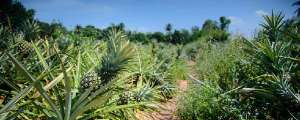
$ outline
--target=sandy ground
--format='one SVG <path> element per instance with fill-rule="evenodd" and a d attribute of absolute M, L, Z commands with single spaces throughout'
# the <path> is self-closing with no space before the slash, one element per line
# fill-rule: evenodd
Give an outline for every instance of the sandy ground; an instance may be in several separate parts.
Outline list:
<path fill-rule="evenodd" d="M 159 108 L 157 112 L 145 112 L 141 111 L 137 112 L 137 116 L 138 120 L 179 120 L 176 116 L 176 104 L 178 97 L 173 97 L 175 98 L 169 99 L 168 101 L 158 104 Z M 188 87 L 188 83 L 187 80 L 179 80 L 177 83 L 177 88 L 179 91 L 178 95 L 180 92 L 184 92 L 187 88 Z"/>

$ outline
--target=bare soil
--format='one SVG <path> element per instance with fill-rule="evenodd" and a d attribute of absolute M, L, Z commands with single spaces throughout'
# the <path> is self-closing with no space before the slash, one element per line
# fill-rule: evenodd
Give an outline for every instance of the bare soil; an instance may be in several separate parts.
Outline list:
<path fill-rule="evenodd" d="M 137 115 L 138 120 L 179 120 L 177 116 L 176 118 L 176 104 L 178 97 L 178 96 L 175 97 L 165 102 L 163 102 L 157 105 L 158 109 L 159 108 L 157 112 L 145 112 L 141 111 L 137 112 L 136 117 Z M 179 92 L 176 94 L 179 94 L 184 91 L 187 90 L 188 84 L 187 80 L 179 80 L 177 83 L 177 88 Z"/>

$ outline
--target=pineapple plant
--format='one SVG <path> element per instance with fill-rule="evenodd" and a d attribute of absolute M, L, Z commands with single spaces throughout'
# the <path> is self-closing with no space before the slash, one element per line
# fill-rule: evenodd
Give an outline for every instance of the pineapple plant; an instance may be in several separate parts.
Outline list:
<path fill-rule="evenodd" d="M 28 41 L 34 41 L 39 39 L 39 35 L 41 31 L 40 26 L 39 26 L 37 21 L 33 20 L 27 20 L 23 22 L 21 26 L 22 26 L 21 29 L 22 27 L 21 31 L 24 36 L 24 39 Z"/>
<path fill-rule="evenodd" d="M 127 37 L 125 36 L 123 32 L 119 32 L 113 29 L 114 30 L 109 31 L 108 35 L 105 40 L 107 41 L 107 52 L 111 54 L 106 54 L 101 61 L 102 66 L 96 68 L 96 74 L 97 72 L 98 76 L 101 76 L 101 85 L 104 85 L 108 83 L 112 80 L 118 75 L 120 71 L 124 70 L 126 65 L 130 62 L 133 56 L 133 52 L 134 50 L 130 43 L 127 41 Z"/>
<path fill-rule="evenodd" d="M 10 39 L 10 33 L 8 29 L 2 26 L 0 26 L 0 35 L 1 39 L 0 44 L 0 51 L 5 50 L 9 47 L 9 44 L 11 40 Z"/>
<path fill-rule="evenodd" d="M 87 73 L 81 78 L 79 90 L 85 90 L 73 95 L 73 90 L 77 92 L 77 88 L 74 87 L 72 83 L 74 83 L 72 77 L 69 76 L 68 70 L 72 70 L 70 62 L 66 62 L 69 58 L 70 53 L 63 53 L 59 50 L 57 45 L 54 46 L 54 50 L 60 63 L 61 73 L 56 77 L 52 76 L 52 70 L 59 67 L 53 64 L 48 64 L 44 56 L 48 56 L 37 49 L 34 43 L 32 45 L 36 53 L 38 54 L 45 72 L 49 70 L 49 77 L 53 79 L 50 83 L 45 86 L 41 86 L 44 84 L 39 79 L 44 79 L 44 75 L 47 76 L 47 73 L 41 73 L 40 77 L 37 78 L 27 70 L 25 66 L 19 61 L 9 52 L 5 53 L 10 59 L 24 74 L 30 81 L 29 86 L 19 91 L 22 91 L 14 97 L 0 109 L 0 115 L 5 114 L 4 118 L 15 113 L 11 108 L 18 106 L 18 102 L 22 102 L 22 98 L 29 94 L 35 87 L 39 94 L 46 102 L 38 106 L 50 114 L 42 114 L 47 118 L 62 120 L 89 119 L 106 117 L 112 113 L 127 108 L 137 108 L 137 106 L 145 104 L 146 103 L 135 104 L 127 102 L 129 97 L 126 95 L 122 96 L 122 99 L 125 98 L 121 103 L 111 103 L 112 98 L 120 92 L 124 91 L 120 89 L 116 89 L 118 84 L 122 83 L 118 77 L 120 73 L 126 69 L 128 64 L 132 58 L 134 50 L 123 32 L 114 30 L 110 31 L 106 40 L 107 44 L 107 50 L 103 57 L 99 60 L 100 64 L 95 66 L 94 71 Z M 30 43 L 24 41 L 24 43 L 20 43 L 18 50 L 26 51 Z M 57 98 L 51 96 L 48 92 L 50 88 L 54 90 Z M 60 80 L 65 82 L 62 86 L 58 85 Z M 35 102 L 39 102 L 39 99 L 34 99 Z M 49 87 L 47 85 L 55 85 Z M 47 105 L 51 107 L 43 107 Z M 61 87 L 64 89 L 59 89 Z M 91 59 L 94 63 L 93 59 Z"/>

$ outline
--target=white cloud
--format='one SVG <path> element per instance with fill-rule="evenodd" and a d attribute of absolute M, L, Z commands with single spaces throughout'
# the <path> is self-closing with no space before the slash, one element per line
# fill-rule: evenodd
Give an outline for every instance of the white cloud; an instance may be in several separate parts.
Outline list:
<path fill-rule="evenodd" d="M 251 21 L 243 19 L 243 18 L 235 16 L 228 16 L 228 20 L 229 19 L 231 20 L 231 24 L 229 26 L 229 31 L 234 35 L 243 35 L 249 37 L 250 37 L 253 25 L 252 27 L 251 25 Z"/>
<path fill-rule="evenodd" d="M 227 17 L 231 20 L 231 24 L 234 25 L 241 25 L 245 23 L 243 19 L 238 17 L 233 16 L 229 16 Z"/>
<path fill-rule="evenodd" d="M 258 10 L 254 12 L 259 16 L 262 16 L 270 14 L 269 13 L 263 10 Z"/>
<path fill-rule="evenodd" d="M 133 25 L 130 25 L 126 26 L 126 29 L 134 31 L 143 32 L 152 32 L 151 29 L 151 27 L 141 26 L 142 25 L 139 26 Z"/>

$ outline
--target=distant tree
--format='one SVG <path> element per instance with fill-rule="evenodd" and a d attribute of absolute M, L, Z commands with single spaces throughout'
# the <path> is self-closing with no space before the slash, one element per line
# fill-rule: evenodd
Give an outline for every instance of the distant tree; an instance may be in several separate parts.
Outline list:
<path fill-rule="evenodd" d="M 159 32 L 154 32 L 154 33 L 150 35 L 150 39 L 154 39 L 158 41 L 159 42 L 165 42 L 166 40 L 165 35 L 163 33 Z"/>
<path fill-rule="evenodd" d="M 165 29 L 167 33 L 166 38 L 168 39 L 165 39 L 169 42 L 172 42 L 172 38 L 173 40 L 172 35 L 173 37 L 172 32 L 173 28 L 172 24 L 168 23 L 165 28 Z"/>
<path fill-rule="evenodd" d="M 183 29 L 180 31 L 183 39 L 184 40 L 180 43 L 187 43 L 191 41 L 190 38 L 191 40 L 191 35 L 189 31 L 185 29 Z"/>
<path fill-rule="evenodd" d="M 171 43 L 175 44 L 180 43 L 183 41 L 183 38 L 180 31 L 176 30 L 175 30 L 173 35 L 172 36 L 173 40 L 172 38 Z"/>
<path fill-rule="evenodd" d="M 11 0 L 1 0 L 0 3 L 0 24 L 5 25 L 3 26 L 11 27 L 10 29 L 16 30 L 16 29 L 22 25 L 24 21 L 28 20 L 32 20 L 34 19 L 34 15 L 35 11 L 32 9 L 28 9 L 28 10 L 20 3 L 22 2 Z"/>
<path fill-rule="evenodd" d="M 165 28 L 166 31 L 170 33 L 170 31 L 171 33 L 173 28 L 172 24 L 168 23 Z"/>
<path fill-rule="evenodd" d="M 218 23 L 216 21 L 208 19 L 208 20 L 205 21 L 202 27 L 202 30 L 207 31 L 215 30 L 218 29 Z"/>
<path fill-rule="evenodd" d="M 222 42 L 227 41 L 230 35 L 227 31 L 219 30 L 214 30 L 209 33 L 209 37 L 208 40 L 214 42 Z"/>
<path fill-rule="evenodd" d="M 117 29 L 122 30 L 120 31 L 125 31 L 125 24 L 122 22 L 117 25 Z"/>
<path fill-rule="evenodd" d="M 81 29 L 81 35 L 84 37 L 89 37 L 93 39 L 95 39 L 99 37 L 100 33 L 101 30 L 97 28 L 96 27 L 91 25 L 89 25 L 85 26 L 85 27 Z"/>
<path fill-rule="evenodd" d="M 221 17 L 219 21 L 223 23 L 220 23 L 220 26 L 218 26 L 218 22 L 217 21 L 211 20 L 209 19 L 205 21 L 202 27 L 202 33 L 201 33 L 202 35 L 207 37 L 206 41 L 207 40 L 210 41 L 219 42 L 228 40 L 230 34 L 226 31 L 227 28 L 230 22 L 229 20 L 224 17 Z"/>
<path fill-rule="evenodd" d="M 192 33 L 195 33 L 201 30 L 200 29 L 198 26 L 193 26 L 191 29 Z"/>
<path fill-rule="evenodd" d="M 189 42 L 192 41 L 197 40 L 200 36 L 201 38 L 201 31 L 199 27 L 198 26 L 194 26 L 191 28 L 192 34 L 191 32 L 191 37 Z"/>
<path fill-rule="evenodd" d="M 300 0 L 299 0 L 295 2 L 294 1 L 293 6 L 296 6 L 297 8 L 295 12 L 298 17 L 300 17 Z"/>
<path fill-rule="evenodd" d="M 220 20 L 220 29 L 224 31 L 228 29 L 229 25 L 231 22 L 231 20 L 226 18 L 227 17 L 224 16 L 220 17 L 219 22 Z"/>
<path fill-rule="evenodd" d="M 176 44 L 180 44 L 185 43 L 189 41 L 190 35 L 188 30 L 182 29 L 184 30 L 178 31 L 180 30 L 175 30 L 172 36 L 173 40 L 172 38 L 171 43 Z"/>
<path fill-rule="evenodd" d="M 121 31 L 125 31 L 125 24 L 121 22 L 122 23 L 117 24 L 117 25 L 114 23 L 113 22 L 112 24 L 105 29 L 109 30 L 113 28 Z"/>
<path fill-rule="evenodd" d="M 50 24 L 48 23 L 37 20 L 36 21 L 40 29 L 40 37 L 45 38 L 43 37 L 50 36 L 51 36 L 51 30 L 50 32 L 51 27 L 50 29 Z"/>
<path fill-rule="evenodd" d="M 144 43 L 148 43 L 149 41 L 149 39 L 145 33 L 139 32 L 130 32 L 130 35 L 128 35 L 129 39 L 132 41 Z"/>
<path fill-rule="evenodd" d="M 68 33 L 67 29 L 61 24 L 63 23 L 57 22 L 53 22 L 50 24 L 50 28 L 49 31 L 52 38 L 53 36 L 53 39 L 55 39 L 62 35 L 63 34 L 64 34 Z"/>
<path fill-rule="evenodd" d="M 125 24 L 121 22 L 122 23 L 117 24 L 117 25 L 113 23 L 109 26 L 107 28 L 103 29 L 103 32 L 106 33 L 110 30 L 112 29 L 116 29 L 120 31 L 125 31 Z"/>
<path fill-rule="evenodd" d="M 74 33 L 78 35 L 82 34 L 81 33 L 82 27 L 81 25 L 76 25 L 75 28 Z"/>

